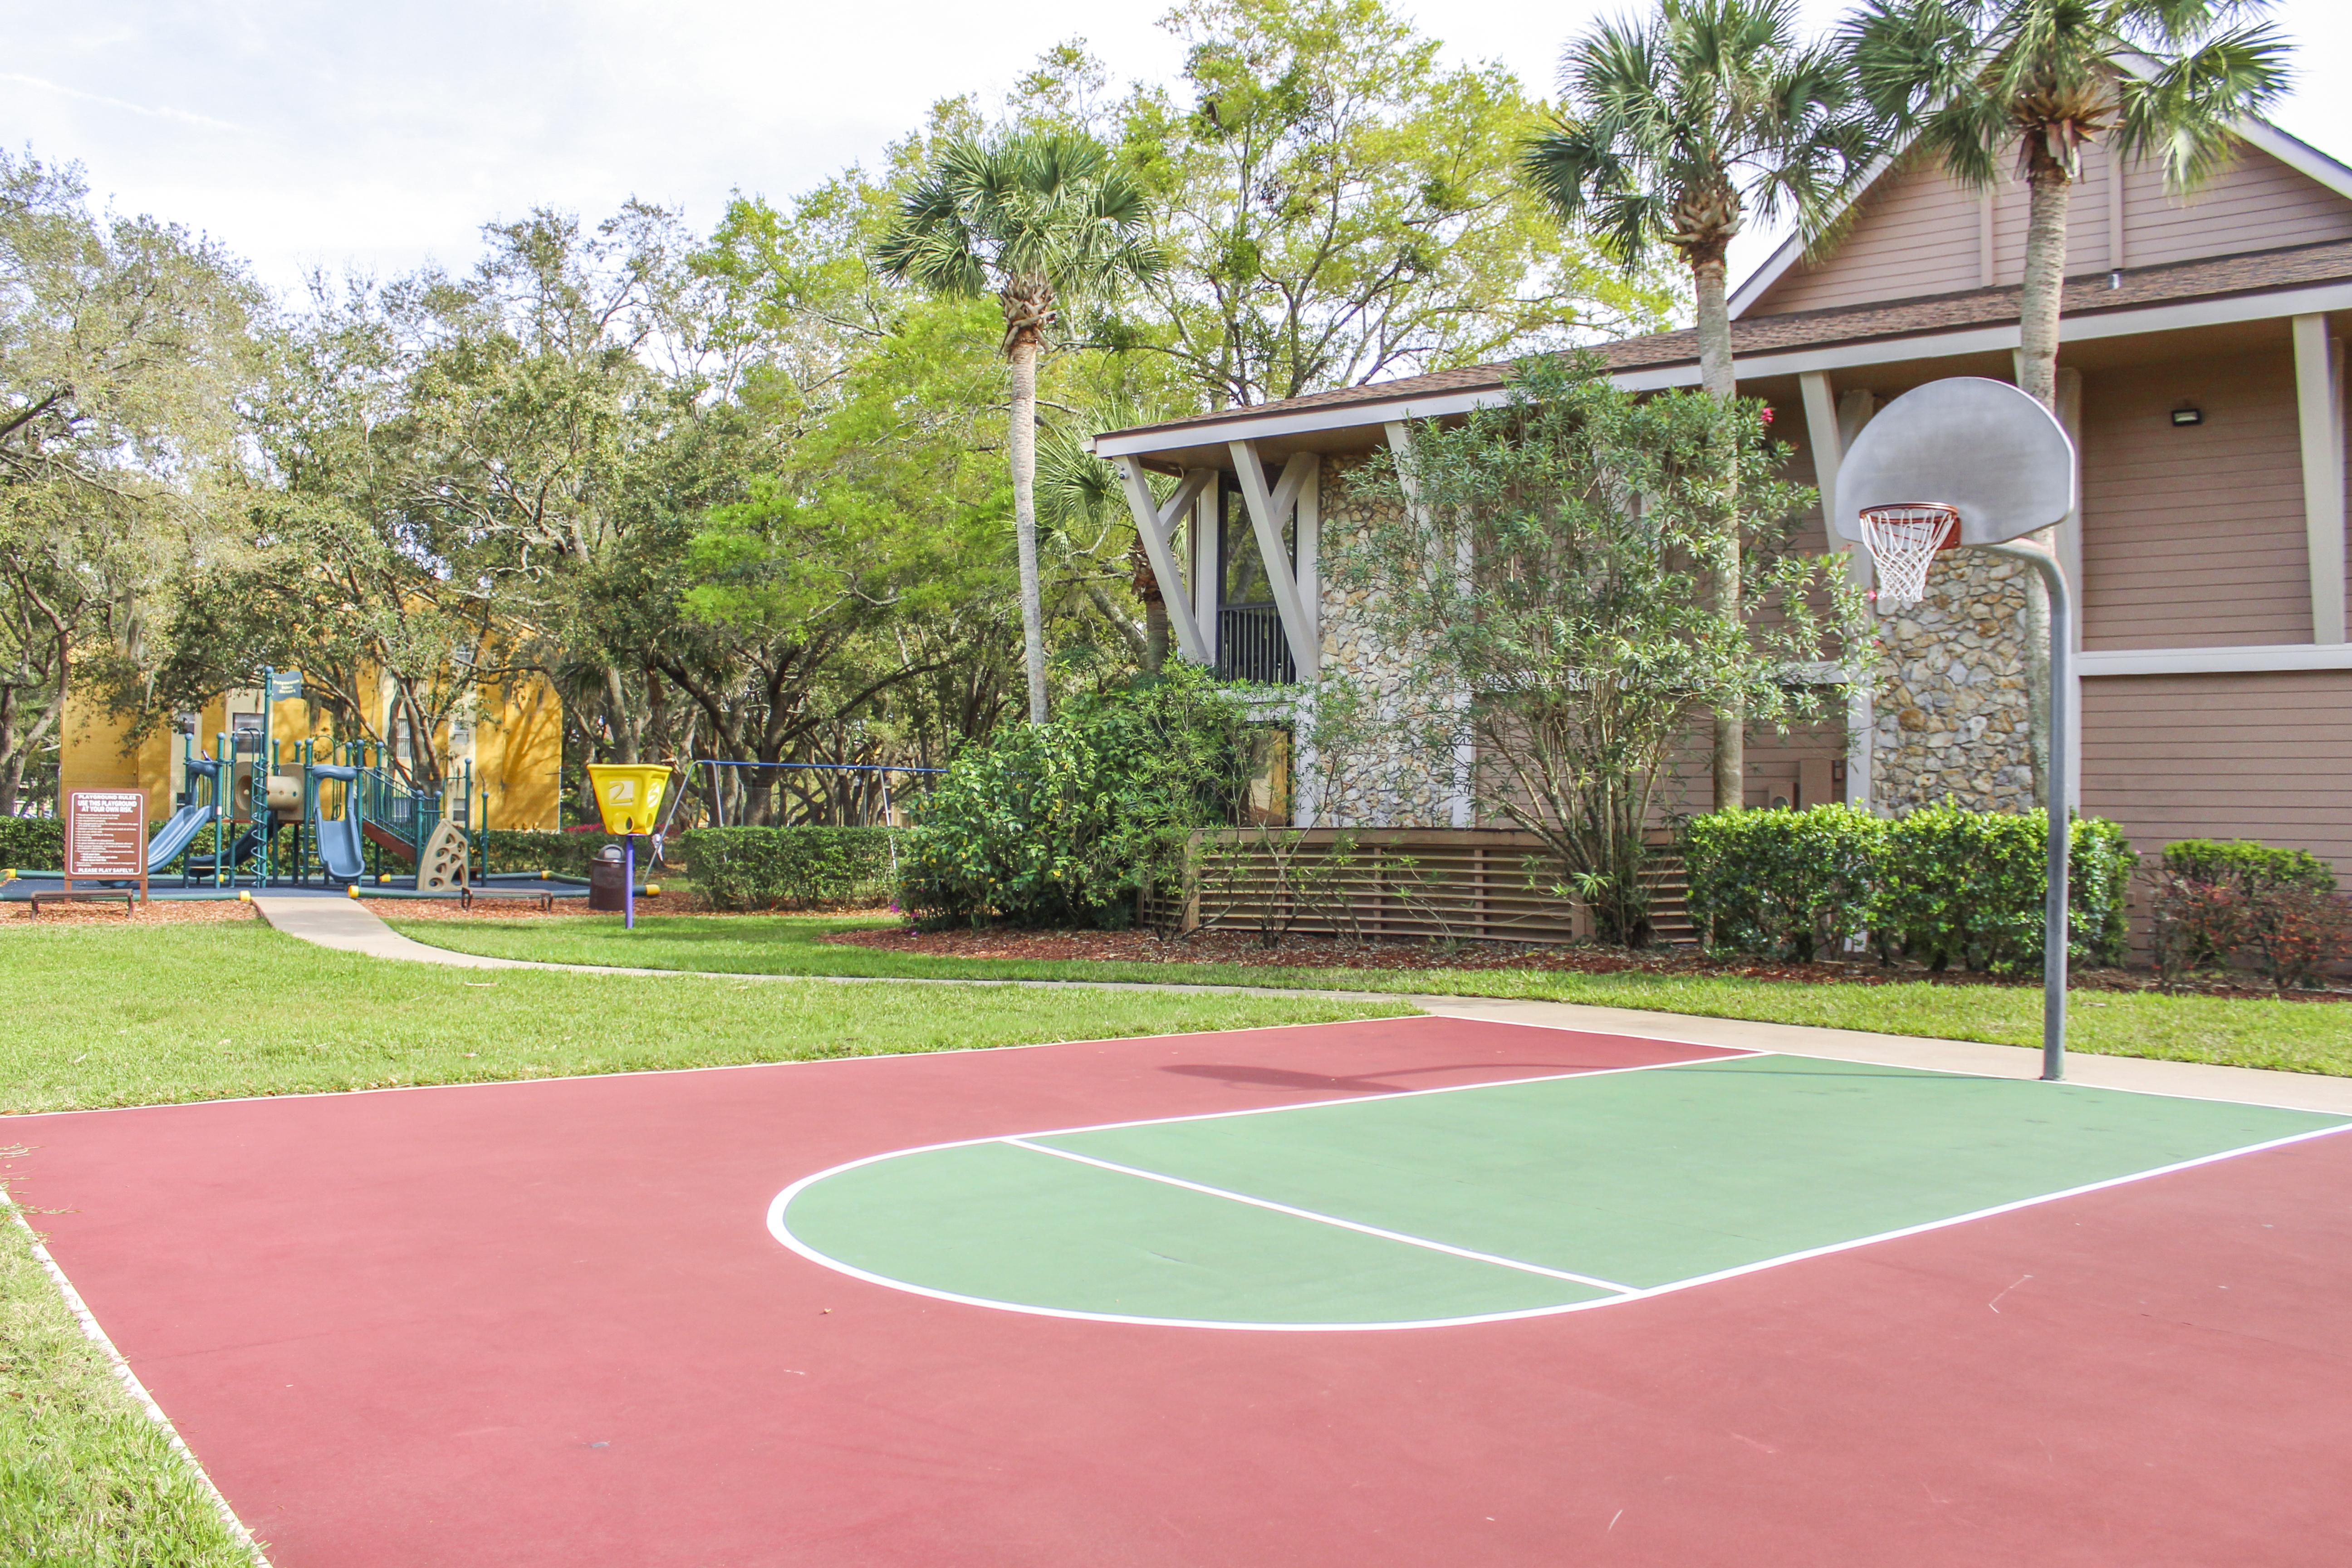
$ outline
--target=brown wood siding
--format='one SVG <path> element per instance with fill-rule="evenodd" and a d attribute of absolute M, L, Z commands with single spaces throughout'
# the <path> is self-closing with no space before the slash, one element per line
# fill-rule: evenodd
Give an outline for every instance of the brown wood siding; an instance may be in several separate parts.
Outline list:
<path fill-rule="evenodd" d="M 1864 196 L 1849 234 L 1832 256 L 1815 268 L 1800 262 L 1773 285 L 1746 314 L 1761 315 L 1821 309 L 1974 289 L 1981 283 L 1977 197 L 1958 188 L 1937 168 L 1909 170 L 1885 177 Z"/>
<path fill-rule="evenodd" d="M 1796 265 L 1746 312 L 1753 316 L 1877 302 L 1973 289 L 1982 285 L 1978 198 L 1935 168 L 1924 166 L 1885 176 L 1864 198 L 1851 231 L 1833 255 L 1818 266 Z M 2168 196 L 2160 173 L 2144 164 L 2125 174 L 2126 266 L 2133 268 L 2352 237 L 2352 202 L 2252 147 L 2192 198 Z M 2102 271 L 2111 266 L 2108 228 L 2110 164 L 2103 150 L 2093 150 L 2069 203 L 2067 273 L 2074 277 Z M 2021 277 L 2028 193 L 2021 183 L 2004 180 L 1995 197 L 1994 284 L 2015 285 Z"/>
<path fill-rule="evenodd" d="M 2084 681 L 2083 810 L 2120 823 L 2143 854 L 2187 837 L 2241 837 L 2310 850 L 2331 858 L 2340 873 L 2352 878 L 2352 671 L 2095 678 Z"/>
<path fill-rule="evenodd" d="M 2084 374 L 2082 406 L 2084 647 L 2095 649 L 2309 642 L 2312 633 L 2295 385 L 2291 351 L 2284 344 L 2260 353 Z M 2174 426 L 2169 411 L 2186 402 L 2203 411 L 2200 426 Z"/>
<path fill-rule="evenodd" d="M 2352 203 L 2263 153 L 2249 147 L 2242 149 L 2237 161 L 2200 193 L 2184 200 L 2167 196 L 2159 172 L 2144 164 L 2131 168 L 2126 177 L 2126 265 L 2137 268 L 2200 258 L 2352 238 Z"/>

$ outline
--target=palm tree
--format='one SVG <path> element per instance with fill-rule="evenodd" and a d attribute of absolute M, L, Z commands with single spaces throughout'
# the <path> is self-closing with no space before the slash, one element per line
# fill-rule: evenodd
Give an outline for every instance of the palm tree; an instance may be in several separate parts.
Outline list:
<path fill-rule="evenodd" d="M 1935 159 L 1963 185 L 1989 191 L 2010 159 L 2030 192 L 2021 308 L 2021 388 L 2053 409 L 2070 196 L 2084 145 L 2105 135 L 2116 162 L 2154 161 L 2176 195 L 2190 192 L 2227 163 L 2237 139 L 2234 125 L 2274 99 L 2285 88 L 2287 42 L 2268 25 L 2228 26 L 2268 9 L 2269 0 L 1867 0 L 1842 28 L 1842 41 L 1864 100 L 1915 156 Z"/>
<path fill-rule="evenodd" d="M 1791 221 L 1816 237 L 1829 230 L 1875 153 L 1874 129 L 1852 93 L 1845 62 L 1832 47 L 1800 43 L 1796 0 L 1664 0 L 1646 21 L 1601 23 L 1569 48 L 1561 66 L 1562 114 L 1528 145 L 1522 165 L 1530 183 L 1559 213 L 1629 268 L 1664 247 L 1689 267 L 1695 288 L 1701 382 L 1713 397 L 1728 403 L 1736 395 L 1727 302 L 1727 250 L 1751 214 L 1768 222 Z M 1714 792 L 1717 809 L 1736 810 L 1743 804 L 1744 742 L 1741 714 L 1732 710 L 1715 717 Z M 1716 608 L 1735 619 L 1740 615 L 1739 544 L 1736 526 L 1715 579 Z"/>
<path fill-rule="evenodd" d="M 1159 674 L 1170 651 L 1171 629 L 1164 595 L 1133 524 L 1121 479 L 1110 464 L 1095 455 L 1081 431 L 1126 429 L 1157 424 L 1170 416 L 1163 409 L 1121 396 L 1077 411 L 1078 417 L 1044 426 L 1037 458 L 1037 507 L 1042 531 L 1061 539 L 1065 558 L 1088 601 L 1126 643 L 1146 674 Z M 1113 564 L 1108 558 L 1114 548 L 1118 551 L 1116 570 L 1123 571 L 1144 617 L 1140 626 L 1112 600 L 1103 583 Z M 1154 481 L 1155 494 L 1168 482 Z"/>
<path fill-rule="evenodd" d="M 1996 185 L 2008 161 L 2029 186 L 2029 213 L 2021 295 L 2019 386 L 2053 411 L 2070 200 L 2084 145 L 2105 136 L 2116 166 L 2144 159 L 2160 166 L 2169 192 L 2186 195 L 2221 168 L 2232 152 L 2237 120 L 2258 110 L 2284 89 L 2288 45 L 2274 29 L 2255 21 L 2270 0 L 1867 0 L 1842 28 L 1842 42 L 1864 100 L 1915 158 L 1934 159 L 1961 184 L 1985 191 Z M 2026 575 L 2028 685 L 2035 796 L 2046 804 L 2053 760 L 2048 752 L 2048 596 L 2037 574 Z"/>
<path fill-rule="evenodd" d="M 1035 515 L 1036 364 L 1041 349 L 1065 304 L 1158 275 L 1161 258 L 1146 236 L 1148 216 L 1143 195 L 1098 142 L 1081 134 L 1035 132 L 948 141 L 905 198 L 875 254 L 884 273 L 935 292 L 966 298 L 997 297 L 1005 324 L 1002 347 L 1012 367 L 1010 442 L 1031 722 L 1046 718 L 1046 679 Z"/>

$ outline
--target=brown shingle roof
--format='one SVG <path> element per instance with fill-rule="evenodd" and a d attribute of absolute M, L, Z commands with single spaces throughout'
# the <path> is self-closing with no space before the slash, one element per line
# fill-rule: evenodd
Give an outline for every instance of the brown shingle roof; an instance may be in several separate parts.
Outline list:
<path fill-rule="evenodd" d="M 2068 317 L 2352 279 L 2352 241 L 2331 242 L 2126 270 L 2113 288 L 2105 272 L 2068 279 L 2061 310 Z M 1911 336 L 2017 321 L 2021 289 L 2011 286 L 1960 291 L 1894 301 L 1740 319 L 1732 322 L 1734 354 L 1739 356 Z M 1431 395 L 1500 387 L 1510 366 L 1495 363 L 1330 391 L 1268 404 L 1221 410 L 1115 434 L 1172 431 L 1296 410 L 1394 403 Z M 1688 329 L 1610 342 L 1594 349 L 1612 371 L 1696 363 L 1696 332 Z"/>

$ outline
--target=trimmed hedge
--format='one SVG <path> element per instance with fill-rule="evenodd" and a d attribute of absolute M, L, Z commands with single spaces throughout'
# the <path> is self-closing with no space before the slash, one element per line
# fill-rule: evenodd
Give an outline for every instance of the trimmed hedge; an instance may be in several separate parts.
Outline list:
<path fill-rule="evenodd" d="M 1857 806 L 1830 805 L 1801 810 L 1721 812 L 1691 819 L 1685 829 L 1689 911 L 1714 947 L 1804 963 L 1838 951 L 1865 929 L 1874 883 L 1884 855 L 1887 822 Z"/>
<path fill-rule="evenodd" d="M 1803 810 L 1715 814 L 1692 819 L 1685 835 L 1691 913 L 1714 947 L 1784 960 L 1822 957 L 1864 931 L 1882 958 L 1913 960 L 1938 972 L 1953 967 L 2000 973 L 2026 973 L 2042 964 L 2047 823 L 2045 815 L 1972 812 L 1939 804 L 1889 821 L 1853 806 L 1828 805 Z M 2127 948 L 2127 889 L 2136 862 L 2119 828 L 2101 819 L 2074 822 L 2070 875 L 2070 958 L 2096 964 L 2121 963 Z"/>
<path fill-rule="evenodd" d="M 0 868 L 53 870 L 63 868 L 63 819 L 53 817 L 27 817 L 11 816 L 0 816 Z"/>
<path fill-rule="evenodd" d="M 2164 868 L 2190 880 L 2206 884 L 2232 884 L 2254 893 L 2286 887 L 2300 887 L 2321 892 L 2334 892 L 2337 883 L 2332 867 L 2319 856 L 2304 849 L 2269 846 L 2255 841 L 2190 839 L 2168 844 L 2161 856 Z"/>
<path fill-rule="evenodd" d="M 490 830 L 486 835 L 484 873 L 529 873 L 545 871 L 565 876 L 586 877 L 589 866 L 605 846 L 620 840 L 602 833 L 571 833 L 540 830 Z"/>
<path fill-rule="evenodd" d="M 682 834 L 675 843 L 682 852 L 697 895 L 711 908 L 730 910 L 817 907 L 879 903 L 893 896 L 892 838 L 897 830 L 889 827 L 804 826 L 787 827 L 706 827 Z"/>

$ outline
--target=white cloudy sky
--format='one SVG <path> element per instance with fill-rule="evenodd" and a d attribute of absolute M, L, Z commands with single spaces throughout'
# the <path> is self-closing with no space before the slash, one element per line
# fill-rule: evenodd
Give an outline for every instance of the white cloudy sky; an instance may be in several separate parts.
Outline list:
<path fill-rule="evenodd" d="M 414 0 L 390 5 L 265 0 L 0 0 L 9 49 L 0 59 L 0 142 L 85 164 L 95 190 L 121 209 L 152 212 L 214 234 L 282 287 L 313 265 L 394 272 L 432 258 L 457 268 L 470 261 L 478 224 L 546 204 L 599 216 L 631 194 L 683 206 L 691 221 L 709 223 L 732 188 L 785 195 L 907 132 L 934 100 L 974 89 L 993 100 L 1045 47 L 1083 36 L 1121 77 L 1171 78 L 1180 52 L 1155 23 L 1166 0 L 1030 0 L 1008 6 L 906 0 L 812 4 L 807 0 Z M 1562 43 L 1614 0 L 1398 0 L 1461 59 L 1497 58 L 1547 89 Z M 2274 15 L 2303 44 L 2304 88 L 2278 116 L 2287 130 L 2352 160 L 2352 97 L 2322 68 L 2352 52 L 2352 6 L 2344 0 L 2283 0 Z M 1833 18 L 1840 0 L 1804 0 L 1809 16 Z"/>

